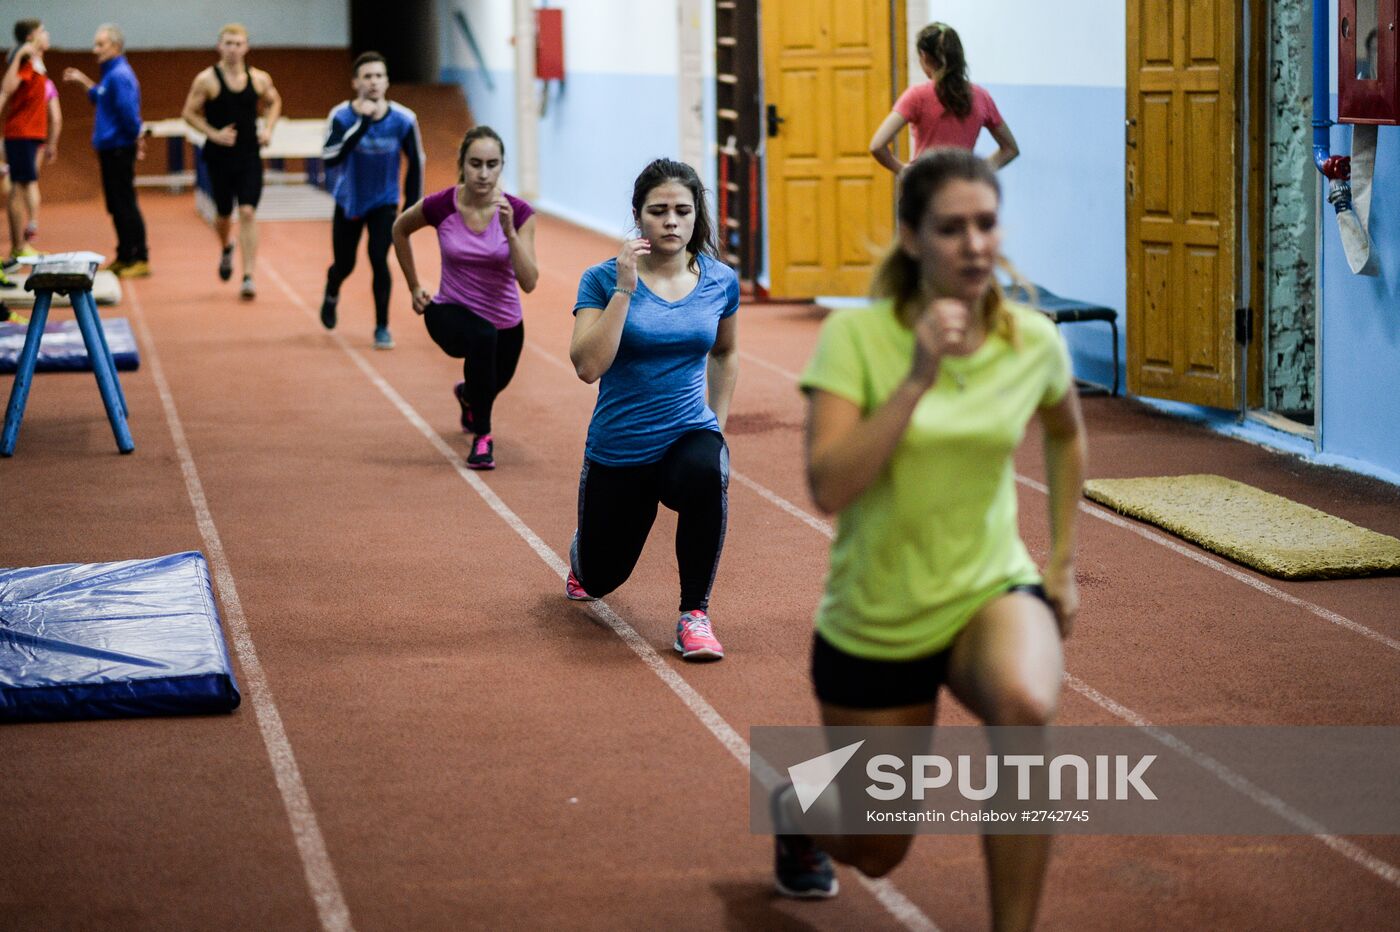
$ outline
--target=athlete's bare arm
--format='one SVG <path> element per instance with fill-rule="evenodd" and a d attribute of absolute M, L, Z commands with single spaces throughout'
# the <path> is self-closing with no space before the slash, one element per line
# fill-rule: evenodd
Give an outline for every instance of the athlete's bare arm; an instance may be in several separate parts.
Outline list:
<path fill-rule="evenodd" d="M 259 69 L 250 69 L 250 78 L 258 95 L 262 109 L 263 127 L 259 132 L 259 144 L 266 146 L 271 137 L 274 126 L 281 116 L 282 102 L 269 74 Z"/>

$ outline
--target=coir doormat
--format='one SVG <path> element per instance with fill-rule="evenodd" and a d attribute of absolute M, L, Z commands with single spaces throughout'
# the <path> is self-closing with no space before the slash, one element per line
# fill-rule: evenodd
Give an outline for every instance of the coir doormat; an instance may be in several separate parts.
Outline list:
<path fill-rule="evenodd" d="M 1088 480 L 1084 495 L 1123 514 L 1151 523 L 1219 554 L 1267 574 L 1284 579 L 1336 578 L 1400 572 L 1400 540 L 1358 526 L 1307 506 L 1215 474 L 1184 476 Z"/>

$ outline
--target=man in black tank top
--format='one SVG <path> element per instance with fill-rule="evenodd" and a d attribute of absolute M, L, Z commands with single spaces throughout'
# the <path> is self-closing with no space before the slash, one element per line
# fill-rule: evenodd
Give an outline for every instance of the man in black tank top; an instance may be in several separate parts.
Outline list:
<path fill-rule="evenodd" d="M 207 169 L 216 211 L 215 229 L 221 246 L 219 276 L 226 281 L 232 276 L 232 213 L 237 200 L 239 220 L 239 240 L 243 275 L 240 296 L 247 301 L 255 297 L 254 272 L 257 244 L 255 211 L 262 191 L 263 171 L 259 148 L 266 144 L 281 113 L 281 101 L 270 76 L 262 70 L 245 66 L 249 38 L 243 25 L 229 23 L 220 30 L 218 48 L 221 61 L 196 75 L 181 115 L 187 123 L 208 138 L 202 152 Z M 265 123 L 260 130 L 257 122 L 260 108 Z"/>

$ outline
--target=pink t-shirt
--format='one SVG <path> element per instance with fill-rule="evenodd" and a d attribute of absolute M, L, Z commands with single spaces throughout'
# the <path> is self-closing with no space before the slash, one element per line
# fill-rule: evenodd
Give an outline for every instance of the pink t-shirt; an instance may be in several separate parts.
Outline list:
<path fill-rule="evenodd" d="M 935 147 L 950 146 L 972 150 L 982 128 L 993 129 L 1004 122 L 989 93 L 979 85 L 971 85 L 972 107 L 967 117 L 961 120 L 946 110 L 938 99 L 934 82 L 929 81 L 909 87 L 896 101 L 893 109 L 909 123 L 913 135 L 915 156 Z"/>
<path fill-rule="evenodd" d="M 59 91 L 51 79 L 46 78 L 47 87 L 46 85 L 45 100 L 47 101 L 59 97 Z"/>
<path fill-rule="evenodd" d="M 423 213 L 426 221 L 436 228 L 441 252 L 441 281 L 434 302 L 461 304 L 499 329 L 512 328 L 522 320 L 522 309 L 516 280 L 509 253 L 509 245 L 500 224 L 500 212 L 493 213 L 487 228 L 478 234 L 467 226 L 456 206 L 457 188 L 453 186 L 430 195 L 423 200 Z M 526 201 L 506 194 L 514 215 L 514 224 L 517 231 L 535 211 Z"/>

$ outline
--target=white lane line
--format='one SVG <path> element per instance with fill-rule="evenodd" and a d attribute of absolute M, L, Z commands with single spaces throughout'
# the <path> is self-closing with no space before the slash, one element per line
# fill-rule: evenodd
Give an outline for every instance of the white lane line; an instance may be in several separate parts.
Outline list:
<path fill-rule="evenodd" d="M 145 349 L 148 364 L 176 449 L 187 491 L 225 609 L 225 619 L 241 666 L 244 689 L 253 708 L 301 860 L 305 877 L 323 929 L 327 932 L 350 932 L 353 928 L 351 918 L 265 672 L 262 668 L 222 542 L 216 527 L 183 427 L 134 283 L 126 285 L 132 302 L 134 320 Z"/>
<path fill-rule="evenodd" d="M 1393 650 L 1400 651 L 1400 641 L 1313 603 L 1294 596 L 1231 566 L 1207 554 L 1180 543 L 1162 534 L 1120 516 L 1110 510 L 1081 501 L 1078 505 L 1080 511 L 1158 544 L 1194 561 L 1224 574 L 1261 592 L 1318 616 L 1334 624 L 1377 642 Z M 1017 481 L 1048 496 L 1048 489 L 1043 483 L 1017 474 Z"/>
<path fill-rule="evenodd" d="M 1127 530 L 1211 569 L 1226 575 L 1267 595 L 1310 613 L 1344 629 L 1377 642 L 1393 650 L 1400 651 L 1400 641 L 1307 600 L 1296 597 L 1249 575 L 1213 557 L 1179 543 L 1161 534 L 1138 525 L 1102 508 L 1091 507 L 1081 500 L 1079 507 L 1081 511 L 1097 519 Z M 791 372 L 745 352 L 741 351 L 740 356 L 796 382 L 799 377 Z M 1018 473 L 1015 478 L 1017 482 L 1048 496 L 1048 488 L 1042 483 Z"/>
<path fill-rule="evenodd" d="M 1400 887 L 1400 869 L 1378 858 L 1351 842 L 1327 832 L 1325 826 L 1249 781 L 1214 759 L 1154 725 L 1138 713 L 1095 689 L 1084 681 L 1066 671 L 1063 681 L 1081 695 L 1122 720 L 1144 729 L 1154 739 L 1187 757 L 1234 789 L 1293 824 L 1328 847 L 1389 883 Z M 744 483 L 751 486 L 762 496 L 830 539 L 835 535 L 831 525 L 749 479 L 743 479 Z M 1048 492 L 1044 485 L 1018 475 L 1018 480 L 1043 492 Z M 1198 556 L 1182 547 L 1182 551 L 1194 559 Z M 1123 525 L 1132 530 L 1139 530 L 1123 520 Z M 1171 540 L 1162 543 L 1177 549 Z M 1114 514 L 1112 524 L 1122 520 Z M 1081 503 L 1080 507 L 1093 514 Z"/>
<path fill-rule="evenodd" d="M 741 359 L 751 362 L 761 367 L 785 377 L 791 381 L 796 382 L 800 379 L 798 374 L 767 361 L 746 351 L 741 350 L 739 353 Z"/>
<path fill-rule="evenodd" d="M 834 528 L 831 523 L 813 515 L 747 476 L 731 471 L 731 476 L 777 507 L 830 539 L 834 537 Z"/>
<path fill-rule="evenodd" d="M 1078 693 L 1123 720 L 1141 729 L 1164 746 L 1176 751 L 1245 796 L 1306 832 L 1328 847 L 1394 886 L 1400 886 L 1400 869 L 1377 857 L 1346 839 L 1328 832 L 1325 826 L 1266 790 L 1262 789 L 1211 756 L 1198 750 L 1169 732 L 1152 724 L 1133 710 L 1104 695 L 1082 680 L 1066 672 L 1063 680 Z"/>
<path fill-rule="evenodd" d="M 761 757 L 752 754 L 749 744 L 698 691 L 660 657 L 656 650 L 602 599 L 586 605 L 653 671 L 733 757 L 767 787 L 776 786 L 782 778 Z M 551 549 L 475 472 L 466 468 L 462 459 L 416 411 L 336 330 L 327 333 L 368 379 L 423 436 L 488 505 L 507 524 L 563 582 L 569 570 L 569 563 Z M 906 928 L 920 932 L 937 932 L 938 927 L 911 901 L 887 879 L 873 880 L 856 871 L 856 876 L 882 906 Z M 269 262 L 261 266 L 295 305 L 320 327 L 319 319 Z M 562 367 L 569 368 L 540 347 L 526 341 L 535 352 Z"/>

